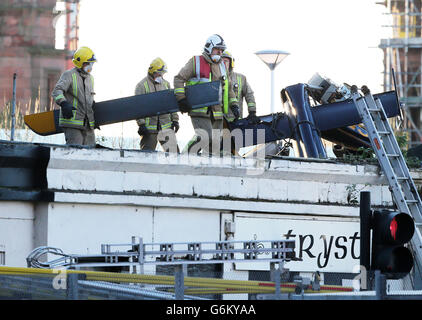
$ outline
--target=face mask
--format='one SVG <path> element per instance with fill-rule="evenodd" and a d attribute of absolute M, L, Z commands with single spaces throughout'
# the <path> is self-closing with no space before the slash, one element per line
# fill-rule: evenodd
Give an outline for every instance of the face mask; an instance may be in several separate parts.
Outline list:
<path fill-rule="evenodd" d="M 221 56 L 219 55 L 211 55 L 211 57 L 212 61 L 217 62 L 219 62 L 221 60 Z"/>
<path fill-rule="evenodd" d="M 90 73 L 92 70 L 93 65 L 94 64 L 90 63 L 89 64 L 84 67 L 83 66 L 83 71 L 87 72 L 85 73 Z"/>
<path fill-rule="evenodd" d="M 157 83 L 162 83 L 163 82 L 163 78 L 160 76 L 156 78 L 153 80 Z"/>

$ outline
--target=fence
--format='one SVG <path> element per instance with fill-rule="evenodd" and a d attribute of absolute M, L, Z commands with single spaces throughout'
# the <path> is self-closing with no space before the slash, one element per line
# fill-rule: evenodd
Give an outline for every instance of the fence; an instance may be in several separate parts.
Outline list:
<path fill-rule="evenodd" d="M 298 278 L 292 282 L 285 282 L 286 278 L 276 274 L 272 281 L 258 280 L 235 280 L 226 278 L 235 278 L 234 273 L 229 273 L 222 278 L 222 274 L 218 272 L 213 274 L 208 271 L 208 277 L 189 276 L 189 272 L 182 265 L 172 266 L 173 275 L 160 275 L 163 271 L 157 270 L 156 274 L 138 274 L 61 269 L 47 269 L 0 267 L 0 299 L 27 300 L 169 300 L 220 300 L 224 299 L 263 300 L 291 299 L 296 300 L 353 300 L 408 299 L 422 299 L 422 291 L 400 291 L 388 290 L 385 278 L 380 274 L 375 274 L 375 290 L 369 291 L 354 291 L 352 287 L 329 285 Z M 195 273 L 191 267 L 190 274 Z"/>
<path fill-rule="evenodd" d="M 102 300 L 115 299 L 140 299 L 169 300 L 173 299 L 196 300 L 208 299 L 217 300 L 223 299 L 223 295 L 228 295 L 228 299 L 256 299 L 259 294 L 293 294 L 298 291 L 299 282 L 282 282 L 280 275 L 271 281 L 247 280 L 237 280 L 227 279 L 227 274 L 222 279 L 222 273 L 218 272 L 211 274 L 209 269 L 206 277 L 190 276 L 189 274 L 198 274 L 194 267 L 189 270 L 181 265 L 176 265 L 171 268 L 175 275 L 162 275 L 163 271 L 158 269 L 155 274 L 138 274 L 76 270 L 0 267 L 0 299 L 30 299 L 39 300 L 50 299 L 59 300 L 64 299 L 76 300 L 98 299 Z M 321 285 L 317 288 L 308 285 L 299 287 L 306 293 L 351 292 L 353 288 L 331 285 Z M 235 277 L 233 273 L 227 273 L 233 278 Z M 169 268 L 166 273 L 170 272 Z"/>

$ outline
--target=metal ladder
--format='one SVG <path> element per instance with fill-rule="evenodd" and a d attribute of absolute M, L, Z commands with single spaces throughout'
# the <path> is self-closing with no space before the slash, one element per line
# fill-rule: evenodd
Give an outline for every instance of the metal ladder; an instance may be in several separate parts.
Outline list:
<path fill-rule="evenodd" d="M 387 178 L 393 197 L 394 202 L 399 210 L 410 215 L 415 220 L 415 232 L 411 242 L 413 252 L 419 267 L 422 267 L 422 238 L 420 229 L 422 225 L 422 203 L 406 163 L 393 132 L 380 100 L 373 97 L 367 87 L 363 86 L 361 90 L 364 96 L 359 94 L 356 86 L 352 86 L 352 98 L 367 130 L 371 143 L 373 149 L 377 156 L 379 162 L 384 173 Z"/>

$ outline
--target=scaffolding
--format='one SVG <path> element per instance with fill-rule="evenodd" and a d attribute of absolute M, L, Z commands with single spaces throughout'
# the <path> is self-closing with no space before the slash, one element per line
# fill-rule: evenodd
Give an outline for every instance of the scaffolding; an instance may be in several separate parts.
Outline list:
<path fill-rule="evenodd" d="M 386 0 L 378 4 L 384 5 L 387 9 L 386 15 L 391 17 L 392 24 L 383 26 L 392 29 L 391 37 L 387 39 L 382 39 L 379 46 L 384 52 L 384 91 L 397 90 L 400 102 L 403 106 L 402 125 L 402 129 L 407 135 L 409 148 L 419 145 L 422 141 L 421 119 L 422 97 L 422 80 L 421 73 L 422 64 L 421 11 L 421 0 Z M 392 126 L 398 129 L 399 123 Z"/>
<path fill-rule="evenodd" d="M 78 48 L 79 34 L 79 22 L 80 0 L 57 0 L 56 13 L 59 16 L 64 15 L 65 17 L 64 47 L 64 49 L 66 52 L 66 69 L 73 68 L 72 58 L 74 53 Z"/>
<path fill-rule="evenodd" d="M 66 0 L 66 12 L 68 13 L 66 17 L 66 23 L 65 44 L 65 48 L 69 54 L 67 61 L 69 69 L 73 67 L 72 59 L 74 51 L 76 51 L 78 47 L 78 43 L 79 37 L 78 35 L 79 31 L 79 0 Z"/>

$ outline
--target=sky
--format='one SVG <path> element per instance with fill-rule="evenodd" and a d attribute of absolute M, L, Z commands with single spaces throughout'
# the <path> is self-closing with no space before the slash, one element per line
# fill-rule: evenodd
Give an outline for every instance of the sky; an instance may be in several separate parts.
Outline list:
<path fill-rule="evenodd" d="M 80 13 L 79 46 L 89 46 L 95 53 L 98 60 L 93 69 L 96 88 L 96 102 L 133 95 L 136 84 L 146 76 L 149 64 L 155 57 L 161 57 L 167 64 L 169 72 L 164 76 L 173 86 L 173 78 L 192 56 L 201 54 L 206 40 L 211 34 L 220 34 L 224 39 L 228 49 L 235 58 L 235 70 L 245 75 L 255 94 L 258 115 L 270 114 L 271 88 L 270 70 L 254 53 L 261 50 L 281 50 L 291 53 L 275 70 L 275 111 L 281 111 L 280 91 L 287 86 L 299 83 L 305 83 L 317 72 L 339 84 L 346 83 L 360 86 L 366 85 L 374 92 L 382 92 L 383 52 L 378 47 L 381 39 L 389 37 L 392 30 L 384 25 L 391 25 L 390 16 L 385 14 L 386 8 L 372 0 L 230 0 L 226 1 L 180 0 L 143 1 L 135 0 L 81 0 Z M 123 124 L 103 126 L 101 135 L 114 135 L 137 136 L 137 127 L 134 120 Z M 180 140 L 188 140 L 194 133 L 189 117 L 185 114 L 181 116 L 181 128 L 177 135 Z"/>

